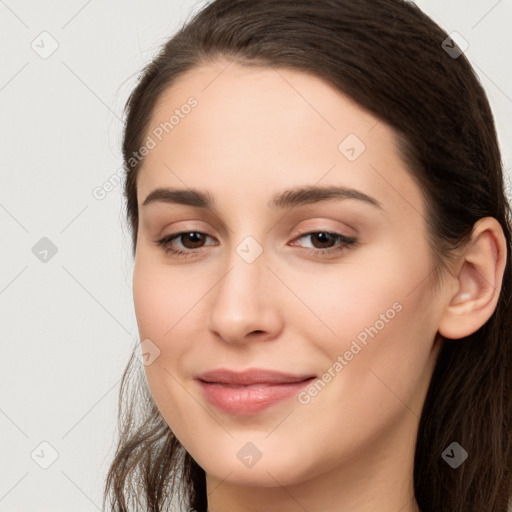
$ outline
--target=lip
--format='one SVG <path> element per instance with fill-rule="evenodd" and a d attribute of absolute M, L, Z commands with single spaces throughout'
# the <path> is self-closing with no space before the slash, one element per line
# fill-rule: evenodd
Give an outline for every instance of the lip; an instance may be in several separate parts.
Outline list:
<path fill-rule="evenodd" d="M 297 375 L 270 370 L 255 368 L 240 372 L 225 369 L 217 369 L 200 374 L 196 378 L 202 390 L 204 397 L 213 405 L 225 413 L 236 415 L 246 415 L 255 414 L 294 396 L 313 379 L 315 375 Z"/>

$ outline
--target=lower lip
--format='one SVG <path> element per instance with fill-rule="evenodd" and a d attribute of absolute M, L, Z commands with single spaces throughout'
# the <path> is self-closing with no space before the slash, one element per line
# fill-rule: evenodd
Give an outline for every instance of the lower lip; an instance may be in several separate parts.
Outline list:
<path fill-rule="evenodd" d="M 238 386 L 216 383 L 207 383 L 200 380 L 198 381 L 207 400 L 223 412 L 236 415 L 246 415 L 259 413 L 277 403 L 290 398 L 296 395 L 315 378 L 314 377 L 303 381 L 294 383 L 272 384 L 256 384 L 249 386 Z"/>

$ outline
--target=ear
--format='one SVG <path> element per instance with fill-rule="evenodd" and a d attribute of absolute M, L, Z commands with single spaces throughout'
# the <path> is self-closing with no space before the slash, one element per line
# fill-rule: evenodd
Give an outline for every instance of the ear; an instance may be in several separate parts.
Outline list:
<path fill-rule="evenodd" d="M 507 243 L 501 225 L 494 217 L 485 217 L 475 223 L 471 237 L 455 265 L 456 273 L 455 293 L 451 292 L 448 298 L 449 303 L 445 308 L 440 320 L 438 330 L 441 335 L 450 339 L 457 339 L 470 335 L 479 329 L 492 315 L 495 309 L 499 298 L 507 256 Z"/>

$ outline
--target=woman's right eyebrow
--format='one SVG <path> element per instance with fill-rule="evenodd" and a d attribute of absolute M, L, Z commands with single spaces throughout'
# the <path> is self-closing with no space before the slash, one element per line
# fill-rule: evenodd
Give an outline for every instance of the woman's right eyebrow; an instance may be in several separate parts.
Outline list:
<path fill-rule="evenodd" d="M 279 192 L 269 201 L 268 206 L 272 209 L 283 209 L 335 199 L 339 200 L 352 199 L 358 200 L 375 207 L 384 210 L 382 204 L 376 199 L 356 189 L 333 185 L 329 186 L 301 186 Z M 181 204 L 208 209 L 215 213 L 215 204 L 213 199 L 208 192 L 195 189 L 179 189 L 164 187 L 160 187 L 153 190 L 146 198 L 142 204 L 144 206 L 153 203 Z"/>
<path fill-rule="evenodd" d="M 214 202 L 210 195 L 206 192 L 193 189 L 177 189 L 160 187 L 153 190 L 146 198 L 142 204 L 142 206 L 157 202 L 171 204 L 180 204 L 187 205 L 214 210 Z"/>

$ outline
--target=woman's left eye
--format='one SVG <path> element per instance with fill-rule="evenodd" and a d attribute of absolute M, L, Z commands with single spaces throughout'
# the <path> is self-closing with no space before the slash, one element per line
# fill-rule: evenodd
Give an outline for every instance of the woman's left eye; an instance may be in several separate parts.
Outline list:
<path fill-rule="evenodd" d="M 315 255 L 331 255 L 347 249 L 349 246 L 353 246 L 357 244 L 357 239 L 353 237 L 348 237 L 339 233 L 323 231 L 311 232 L 303 234 L 297 238 L 299 240 L 305 237 L 311 237 L 311 241 L 318 241 L 321 247 L 319 248 L 314 247 L 308 250 L 309 253 Z M 331 245 L 337 241 L 342 242 L 337 245 Z M 329 247 L 325 247 L 324 243 L 330 246 Z"/>
<path fill-rule="evenodd" d="M 202 244 L 206 238 L 211 238 L 207 234 L 196 231 L 189 231 L 169 235 L 155 242 L 168 254 L 171 254 L 177 257 L 187 257 L 192 256 L 198 252 L 193 250 L 200 248 L 196 244 Z M 308 237 L 320 244 L 320 248 L 315 247 L 311 248 L 304 247 L 309 254 L 318 255 L 331 255 L 347 249 L 349 247 L 357 244 L 356 238 L 352 237 L 348 237 L 339 233 L 323 231 L 322 231 L 301 234 L 296 240 Z M 180 240 L 183 247 L 183 241 L 188 240 L 187 244 L 191 242 L 192 247 L 187 247 L 177 248 L 173 247 L 173 240 Z M 342 242 L 337 245 L 332 245 L 337 241 Z M 213 246 L 218 244 L 209 244 Z"/>

